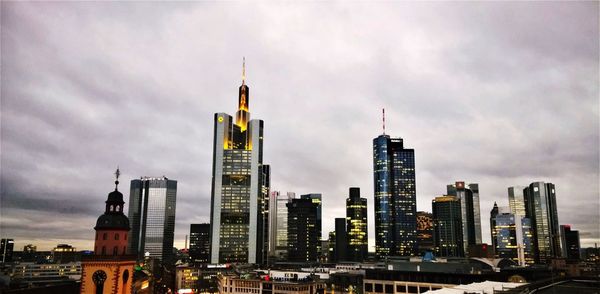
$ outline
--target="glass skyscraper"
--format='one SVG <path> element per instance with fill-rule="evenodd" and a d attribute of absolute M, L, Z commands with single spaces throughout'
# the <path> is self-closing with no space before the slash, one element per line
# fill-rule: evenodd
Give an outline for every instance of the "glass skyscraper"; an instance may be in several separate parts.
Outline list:
<path fill-rule="evenodd" d="M 245 83 L 245 67 L 244 65 L 242 80 L 238 93 L 238 109 L 235 120 L 229 115 L 225 113 L 215 113 L 214 118 L 214 132 L 211 201 L 211 263 L 243 263 L 260 264 L 265 262 L 268 249 L 268 238 L 269 180 L 270 174 L 268 166 L 263 165 L 263 128 L 264 124 L 262 120 L 250 120 L 249 105 L 249 88 Z"/>
<path fill-rule="evenodd" d="M 318 262 L 318 247 L 320 247 L 320 238 L 317 227 L 318 204 L 309 198 L 292 199 L 287 205 L 288 209 L 288 261 L 299 262 Z"/>
<path fill-rule="evenodd" d="M 525 216 L 526 214 L 524 194 L 524 189 L 527 187 L 519 186 L 508 187 L 509 206 L 511 213 L 515 215 L 520 215 Z"/>
<path fill-rule="evenodd" d="M 465 182 L 459 181 L 454 184 L 447 185 L 447 195 L 456 196 L 460 199 L 461 207 L 461 213 L 463 236 L 463 248 L 468 252 L 469 245 L 482 244 L 481 221 L 479 199 L 479 191 L 477 182 L 466 185 Z"/>
<path fill-rule="evenodd" d="M 428 251 L 433 251 L 434 247 L 433 232 L 433 217 L 432 213 L 422 211 L 418 211 L 417 214 L 418 251 L 419 255 L 423 255 Z"/>
<path fill-rule="evenodd" d="M 373 140 L 374 185 L 375 230 L 376 254 L 379 259 L 388 256 L 410 256 L 416 254 L 417 246 L 416 217 L 416 192 L 415 169 L 415 159 L 414 150 L 404 148 L 402 138 L 392 138 L 384 133 Z"/>
<path fill-rule="evenodd" d="M 269 204 L 271 208 L 269 209 L 270 215 L 269 230 L 270 234 L 269 241 L 269 255 L 278 259 L 284 260 L 287 256 L 288 243 L 287 232 L 288 212 L 287 203 L 291 202 L 292 199 L 295 199 L 295 193 L 291 192 L 287 192 L 287 194 L 282 194 L 278 191 L 272 191 Z"/>
<path fill-rule="evenodd" d="M 129 207 L 128 215 L 132 229 L 129 233 L 129 242 L 128 246 L 131 254 L 136 254 L 140 260 L 144 255 L 147 251 L 151 257 L 160 259 L 169 262 L 173 256 L 173 249 L 175 222 L 176 201 L 177 181 L 162 177 L 155 178 L 151 177 L 144 177 L 131 181 Z"/>
<path fill-rule="evenodd" d="M 460 199 L 455 196 L 442 196 L 434 198 L 432 205 L 434 224 L 434 244 L 436 255 L 444 257 L 464 257 L 464 248 L 461 209 Z"/>
<path fill-rule="evenodd" d="M 522 266 L 533 263 L 532 233 L 530 220 L 522 215 L 516 215 L 512 213 L 508 207 L 498 207 L 494 202 L 494 207 L 491 212 L 490 223 L 491 224 L 492 244 L 497 258 L 507 258 L 512 260 Z"/>
<path fill-rule="evenodd" d="M 526 215 L 531 221 L 533 232 L 534 255 L 536 263 L 548 263 L 552 257 L 559 257 L 561 251 L 560 244 L 559 225 L 556 203 L 555 185 L 551 183 L 535 182 L 529 185 L 524 191 L 525 206 L 526 210 Z"/>
<path fill-rule="evenodd" d="M 210 224 L 206 223 L 200 224 L 190 224 L 190 236 L 189 255 L 191 259 L 194 263 L 209 263 L 210 259 Z"/>
<path fill-rule="evenodd" d="M 367 211 L 367 198 L 360 198 L 360 188 L 354 187 L 349 189 L 349 197 L 346 201 L 346 218 L 347 224 L 346 228 L 347 232 L 348 254 L 348 260 L 353 261 L 362 261 L 366 259 L 368 255 L 368 234 Z"/>

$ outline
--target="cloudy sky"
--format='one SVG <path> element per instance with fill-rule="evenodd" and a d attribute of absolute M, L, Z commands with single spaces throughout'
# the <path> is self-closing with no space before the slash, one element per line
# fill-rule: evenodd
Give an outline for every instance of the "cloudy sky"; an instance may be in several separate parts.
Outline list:
<path fill-rule="evenodd" d="M 350 186 L 359 186 L 369 205 L 369 234 L 374 247 L 372 139 L 381 133 L 381 108 L 386 107 L 387 134 L 404 138 L 406 147 L 415 148 L 417 177 L 417 209 L 431 211 L 431 198 L 445 194 L 445 185 L 460 180 L 479 183 L 484 241 L 489 242 L 489 214 L 494 202 L 507 206 L 507 187 L 541 181 L 556 183 L 559 221 L 580 230 L 583 247 L 600 241 L 599 144 L 599 2 L 443 3 L 288 3 L 124 3 L 52 3 L 3 1 L 1 9 L 1 237 L 13 237 L 19 250 L 27 243 L 37 244 L 39 249 L 50 249 L 58 243 L 71 243 L 79 249 L 92 249 L 95 220 L 103 211 L 106 195 L 112 190 L 116 165 L 122 170 L 122 190 L 128 200 L 128 181 L 141 176 L 165 176 L 178 180 L 175 246 L 182 247 L 190 224 L 209 221 L 213 112 L 235 113 L 242 57 L 246 56 L 251 117 L 265 120 L 265 162 L 272 165 L 272 190 L 323 193 L 324 220 L 323 235 L 333 229 L 333 218 L 345 216 L 344 200 Z"/>

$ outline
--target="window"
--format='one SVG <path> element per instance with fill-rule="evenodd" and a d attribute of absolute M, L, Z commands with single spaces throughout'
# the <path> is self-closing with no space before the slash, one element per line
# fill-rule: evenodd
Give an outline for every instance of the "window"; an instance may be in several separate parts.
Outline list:
<path fill-rule="evenodd" d="M 105 255 L 106 255 L 106 248 L 104 245 L 102 248 L 102 253 L 100 254 Z"/>
<path fill-rule="evenodd" d="M 115 235 L 115 240 L 119 240 L 119 235 L 117 232 Z"/>
<path fill-rule="evenodd" d="M 103 240 L 107 240 L 107 233 L 104 233 L 103 236 Z"/>
<path fill-rule="evenodd" d="M 116 245 L 113 249 L 113 255 L 118 255 L 118 248 Z"/>
<path fill-rule="evenodd" d="M 374 292 L 382 293 L 383 291 L 383 285 L 381 284 L 375 284 L 375 290 Z"/>

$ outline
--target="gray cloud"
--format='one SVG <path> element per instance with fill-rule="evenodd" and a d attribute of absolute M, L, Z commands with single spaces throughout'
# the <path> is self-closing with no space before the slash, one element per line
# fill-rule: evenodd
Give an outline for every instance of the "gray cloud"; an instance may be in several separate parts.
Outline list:
<path fill-rule="evenodd" d="M 265 120 L 265 161 L 272 166 L 272 189 L 298 193 L 323 192 L 324 198 L 324 237 L 333 227 L 333 217 L 344 216 L 343 202 L 350 186 L 359 186 L 369 202 L 370 233 L 373 237 L 372 139 L 381 133 L 381 107 L 386 107 L 387 133 L 404 138 L 407 146 L 416 149 L 418 210 L 431 210 L 431 199 L 445 192 L 445 184 L 460 180 L 480 183 L 483 234 L 489 242 L 488 216 L 494 201 L 507 205 L 506 187 L 542 180 L 557 184 L 560 223 L 569 223 L 582 232 L 584 246 L 599 241 L 599 173 L 598 3 L 349 3 L 281 3 L 269 5 L 238 3 L 24 3 L 2 2 L 1 134 L 2 236 L 15 237 L 18 246 L 29 241 L 50 247 L 61 240 L 72 240 L 80 248 L 91 248 L 94 220 L 102 211 L 106 195 L 113 189 L 112 172 L 118 164 L 123 172 L 121 189 L 127 197 L 128 179 L 163 175 L 178 180 L 176 245 L 181 247 L 190 223 L 209 221 L 213 112 L 235 113 L 242 55 L 247 57 L 252 117 Z"/>

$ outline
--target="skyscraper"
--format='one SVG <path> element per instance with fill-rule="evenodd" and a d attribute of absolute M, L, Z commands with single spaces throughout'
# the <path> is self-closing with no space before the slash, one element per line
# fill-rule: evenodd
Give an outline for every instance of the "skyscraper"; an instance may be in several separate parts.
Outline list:
<path fill-rule="evenodd" d="M 317 223 L 317 210 L 318 204 L 313 202 L 311 198 L 292 199 L 287 205 L 288 209 L 288 260 L 296 262 L 316 262 L 318 257 L 318 248 L 320 244 L 320 236 L 318 236 Z"/>
<path fill-rule="evenodd" d="M 580 260 L 580 245 L 579 232 L 575 230 L 571 230 L 571 225 L 560 225 L 560 233 L 562 253 L 562 257 L 571 260 Z"/>
<path fill-rule="evenodd" d="M 455 196 L 441 196 L 435 198 L 432 202 L 432 207 L 434 222 L 434 244 L 436 253 L 438 256 L 449 257 L 464 257 L 464 249 L 460 199 Z"/>
<path fill-rule="evenodd" d="M 525 206 L 526 210 L 526 215 L 531 221 L 533 232 L 534 258 L 536 263 L 547 263 L 552 258 L 560 256 L 560 240 L 556 202 L 555 186 L 551 183 L 535 182 L 529 185 L 524 191 Z"/>
<path fill-rule="evenodd" d="M 347 223 L 345 218 L 335 218 L 335 228 L 334 237 L 335 235 L 334 244 L 334 252 L 332 262 L 339 262 L 348 260 L 348 241 L 347 236 L 348 236 L 346 227 Z"/>
<path fill-rule="evenodd" d="M 533 259 L 532 236 L 531 224 L 530 220 L 522 215 L 517 215 L 513 214 L 508 207 L 499 207 L 494 202 L 494 207 L 491 212 L 490 219 L 492 239 L 492 244 L 496 258 L 508 258 L 523 266 L 527 264 L 533 264 Z"/>
<path fill-rule="evenodd" d="M 129 211 L 128 213 L 131 224 L 131 230 L 129 233 L 129 249 L 131 253 L 137 255 L 139 259 L 143 258 L 147 251 L 152 258 L 160 259 L 165 262 L 172 262 L 174 237 L 176 203 L 177 181 L 169 179 L 164 177 L 143 177 L 131 181 Z"/>
<path fill-rule="evenodd" d="M 1 263 L 12 262 L 13 253 L 14 247 L 14 240 L 12 239 L 1 239 L 0 242 L 0 259 Z"/>
<path fill-rule="evenodd" d="M 268 216 L 264 210 L 269 207 L 268 203 L 268 194 L 269 174 L 265 169 L 262 161 L 263 155 L 263 121 L 256 119 L 250 120 L 249 103 L 249 88 L 245 83 L 245 64 L 243 65 L 242 82 L 238 92 L 238 109 L 235 120 L 229 115 L 225 113 L 215 113 L 214 119 L 213 163 L 212 168 L 211 207 L 211 263 L 228 263 L 233 262 L 259 264 L 265 262 L 264 258 L 268 244 L 268 235 L 264 232 L 268 230 Z"/>
<path fill-rule="evenodd" d="M 432 213 L 421 211 L 417 211 L 417 227 L 418 251 L 419 255 L 423 255 L 426 251 L 433 251 L 434 247 L 433 232 L 433 217 Z"/>
<path fill-rule="evenodd" d="M 287 233 L 288 213 L 287 203 L 291 202 L 291 200 L 295 198 L 295 193 L 291 192 L 287 192 L 287 194 L 282 194 L 278 191 L 272 191 L 269 203 L 270 207 L 270 215 L 269 230 L 270 234 L 269 241 L 269 255 L 283 260 L 287 257 L 288 243 Z"/>
<path fill-rule="evenodd" d="M 346 201 L 346 210 L 348 253 L 348 260 L 355 261 L 364 261 L 368 256 L 368 234 L 367 211 L 367 198 L 360 198 L 360 188 L 354 187 L 349 189 L 349 197 Z"/>
<path fill-rule="evenodd" d="M 190 240 L 189 255 L 192 261 L 198 263 L 210 263 L 210 224 L 206 223 L 200 224 L 190 224 Z"/>
<path fill-rule="evenodd" d="M 375 230 L 376 252 L 379 259 L 388 256 L 407 256 L 414 255 L 417 249 L 416 216 L 416 192 L 415 169 L 415 159 L 414 150 L 404 148 L 402 138 L 392 138 L 384 133 L 373 140 L 374 185 L 375 203 Z"/>
<path fill-rule="evenodd" d="M 478 183 L 473 183 L 466 185 L 465 182 L 458 181 L 453 184 L 447 185 L 447 195 L 456 196 L 460 199 L 461 207 L 461 214 L 463 234 L 463 248 L 468 252 L 469 245 L 482 244 L 481 224 Z"/>
<path fill-rule="evenodd" d="M 526 187 L 522 186 L 513 186 L 508 188 L 509 207 L 512 214 L 525 216 L 526 214 L 525 206 L 524 191 Z"/>
<path fill-rule="evenodd" d="M 317 227 L 318 237 L 320 241 L 322 237 L 322 194 L 318 193 L 309 193 L 311 194 L 307 194 L 301 195 L 302 200 L 303 199 L 311 199 L 313 203 L 317 204 Z M 319 255 L 321 255 L 321 248 L 320 243 L 319 241 L 318 248 Z"/>

